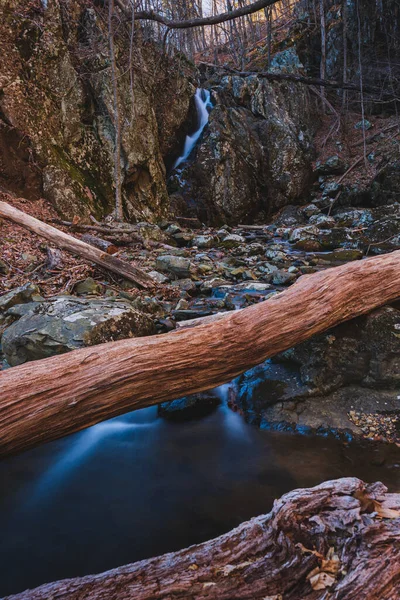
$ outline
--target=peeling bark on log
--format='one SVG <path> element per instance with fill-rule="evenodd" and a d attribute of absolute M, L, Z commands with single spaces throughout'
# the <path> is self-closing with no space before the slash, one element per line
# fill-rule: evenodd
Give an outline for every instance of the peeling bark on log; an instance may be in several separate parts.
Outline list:
<path fill-rule="evenodd" d="M 153 287 L 154 283 L 151 277 L 144 272 L 121 260 L 108 254 L 49 225 L 19 210 L 4 202 L 0 202 L 0 217 L 8 219 L 19 225 L 48 240 L 59 247 L 62 248 L 121 276 L 132 281 L 139 286 L 145 288 Z"/>
<path fill-rule="evenodd" d="M 248 521 L 223 536 L 178 552 L 120 567 L 101 574 L 60 581 L 8 597 L 8 600 L 47 600 L 51 598 L 74 600 L 160 600 L 185 599 L 246 600 L 397 600 L 400 596 L 400 494 L 388 494 L 382 483 L 367 485 L 355 478 L 345 478 L 324 483 L 314 488 L 294 490 L 276 501 L 271 512 Z"/>
<path fill-rule="evenodd" d="M 400 250 L 389 254 L 354 262 L 302 277 L 287 290 L 264 302 L 240 311 L 233 311 L 217 321 L 172 333 L 143 338 L 129 339 L 77 350 L 67 354 L 21 365 L 0 373 L 0 456 L 20 451 L 74 432 L 122 413 L 206 390 L 226 382 L 268 358 L 344 321 L 363 314 L 400 297 Z"/>

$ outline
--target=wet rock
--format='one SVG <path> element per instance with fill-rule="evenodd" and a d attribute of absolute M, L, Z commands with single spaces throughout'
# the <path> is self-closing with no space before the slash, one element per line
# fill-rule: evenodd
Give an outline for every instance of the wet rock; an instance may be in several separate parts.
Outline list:
<path fill-rule="evenodd" d="M 156 263 L 156 269 L 160 271 L 169 273 L 178 278 L 182 278 L 182 279 L 190 277 L 191 269 L 191 264 L 190 260 L 181 256 L 167 255 L 162 255 L 157 258 Z"/>
<path fill-rule="evenodd" d="M 213 412 L 218 407 L 221 402 L 218 396 L 215 395 L 211 392 L 206 392 L 188 396 L 173 401 L 160 404 L 158 408 L 158 415 L 168 420 L 180 422 L 204 417 Z"/>
<path fill-rule="evenodd" d="M 129 303 L 125 301 L 95 300 L 85 300 L 67 296 L 60 296 L 51 301 L 39 302 L 32 306 L 32 310 L 23 315 L 19 320 L 6 329 L 2 337 L 2 346 L 3 352 L 9 364 L 13 366 L 67 352 L 74 349 L 119 339 L 151 335 L 155 331 L 153 319 L 147 315 L 138 311 Z"/>
<path fill-rule="evenodd" d="M 291 349 L 240 376 L 235 382 L 235 394 L 234 405 L 242 411 L 248 420 L 267 426 L 272 423 L 292 423 L 300 427 L 350 429 L 359 434 L 363 432 L 349 418 L 349 411 L 374 412 L 393 410 L 399 412 L 398 395 L 400 380 L 400 310 L 390 306 L 386 306 L 367 315 L 338 326 Z"/>

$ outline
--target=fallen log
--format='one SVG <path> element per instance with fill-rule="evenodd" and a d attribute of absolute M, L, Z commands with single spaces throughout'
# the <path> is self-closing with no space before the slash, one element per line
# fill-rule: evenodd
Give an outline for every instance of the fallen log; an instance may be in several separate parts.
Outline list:
<path fill-rule="evenodd" d="M 104 252 L 111 255 L 115 254 L 119 249 L 109 241 L 97 237 L 90 234 L 84 234 L 81 239 L 84 242 L 90 245 L 98 248 Z"/>
<path fill-rule="evenodd" d="M 392 253 L 349 263 L 300 278 L 293 286 L 264 302 L 239 311 L 231 311 L 219 320 L 169 334 L 123 340 L 77 350 L 70 353 L 18 366 L 0 373 L 0 456 L 26 449 L 71 433 L 123 413 L 206 390 L 225 383 L 250 368 L 330 327 L 367 312 L 400 297 L 400 250 Z"/>
<path fill-rule="evenodd" d="M 324 483 L 314 488 L 293 490 L 277 501 L 269 514 L 254 518 L 219 538 L 177 552 L 127 565 L 99 574 L 51 583 L 9 597 L 4 600 L 47 600 L 51 598 L 67 598 L 71 600 L 99 600 L 123 598 L 127 600 L 205 599 L 224 600 L 262 600 L 394 600 L 400 598 L 400 494 L 388 494 L 384 484 L 378 483 L 368 486 L 356 478 L 344 478 Z"/>
<path fill-rule="evenodd" d="M 153 286 L 154 282 L 151 277 L 144 272 L 129 264 L 63 232 L 19 210 L 4 202 L 0 201 L 0 217 L 8 219 L 19 225 L 48 240 L 55 245 L 81 257 L 121 276 L 144 288 L 148 288 Z"/>

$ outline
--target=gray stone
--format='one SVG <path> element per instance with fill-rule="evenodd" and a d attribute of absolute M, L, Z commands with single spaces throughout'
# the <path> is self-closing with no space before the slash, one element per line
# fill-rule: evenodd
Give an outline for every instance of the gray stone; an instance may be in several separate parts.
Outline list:
<path fill-rule="evenodd" d="M 170 273 L 178 278 L 186 278 L 190 277 L 191 269 L 191 264 L 190 260 L 181 256 L 176 256 L 169 254 L 171 255 L 162 255 L 157 258 L 156 263 L 156 269 L 160 271 Z"/>
<path fill-rule="evenodd" d="M 214 246 L 218 241 L 214 236 L 203 235 L 199 235 L 194 237 L 191 242 L 191 245 L 198 248 L 210 248 Z"/>
<path fill-rule="evenodd" d="M 275 272 L 274 271 L 272 281 L 274 285 L 286 285 L 292 283 L 295 279 L 296 281 L 296 274 L 294 273 L 282 270 L 279 270 Z"/>
<path fill-rule="evenodd" d="M 14 289 L 4 294 L 0 298 L 0 313 L 4 312 L 14 305 L 29 302 L 33 300 L 42 300 L 39 287 L 30 283 L 28 283 L 20 287 Z"/>
<path fill-rule="evenodd" d="M 61 296 L 49 301 L 34 303 L 32 310 L 23 315 L 20 319 L 5 330 L 2 339 L 2 348 L 6 359 L 11 366 L 19 365 L 28 361 L 40 359 L 67 352 L 74 349 L 120 339 L 132 337 L 137 337 L 154 333 L 154 324 L 152 318 L 134 309 L 131 304 L 125 301 L 113 301 L 102 299 L 85 300 L 67 296 Z"/>
<path fill-rule="evenodd" d="M 96 295 L 101 293 L 102 289 L 101 285 L 96 282 L 91 276 L 82 281 L 76 284 L 74 290 L 77 295 L 85 295 L 96 294 Z"/>
<path fill-rule="evenodd" d="M 157 271 L 153 270 L 154 271 L 149 272 L 149 274 L 156 282 L 161 284 L 165 283 L 169 281 L 169 278 L 163 274 Z"/>
<path fill-rule="evenodd" d="M 236 234 L 229 234 L 224 238 L 220 244 L 223 247 L 227 249 L 237 247 L 246 242 L 246 240 L 243 236 Z"/>

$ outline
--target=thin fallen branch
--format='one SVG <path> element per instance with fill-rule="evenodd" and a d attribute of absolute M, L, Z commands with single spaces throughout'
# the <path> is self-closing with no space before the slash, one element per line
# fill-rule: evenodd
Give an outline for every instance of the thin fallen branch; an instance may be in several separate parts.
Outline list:
<path fill-rule="evenodd" d="M 134 226 L 127 227 L 126 225 L 119 227 L 111 227 L 104 225 L 88 225 L 76 223 L 59 219 L 52 219 L 51 222 L 62 226 L 69 227 L 73 230 L 81 232 L 85 232 L 92 231 L 100 233 L 109 234 L 123 234 L 125 233 L 133 235 L 138 235 L 137 230 Z"/>
<path fill-rule="evenodd" d="M 3 600 L 47 600 L 51 599 L 86 600 L 107 600 L 121 598 L 128 600 L 165 600 L 169 599 L 224 600 L 397 600 L 400 596 L 400 494 L 389 494 L 383 484 L 377 483 L 368 486 L 356 478 L 345 478 L 327 482 L 313 488 L 294 490 L 275 502 L 271 513 L 254 518 L 216 539 L 176 552 L 124 566 L 99 574 L 55 582 L 9 597 Z"/>
<path fill-rule="evenodd" d="M 36 234 L 48 240 L 55 245 L 81 257 L 119 275 L 133 282 L 137 285 L 144 288 L 148 288 L 153 286 L 154 282 L 151 277 L 144 272 L 129 264 L 63 232 L 19 210 L 4 202 L 0 202 L 0 217 L 8 219 L 22 226 Z"/>
<path fill-rule="evenodd" d="M 266 301 L 240 311 L 231 311 L 218 321 L 174 333 L 119 341 L 81 349 L 65 354 L 8 369 L 0 374 L 0 456 L 20 451 L 65 435 L 126 412 L 209 389 L 229 381 L 244 371 L 332 326 L 365 313 L 400 297 L 400 250 L 392 253 L 349 263 L 301 278 L 287 290 Z"/>

